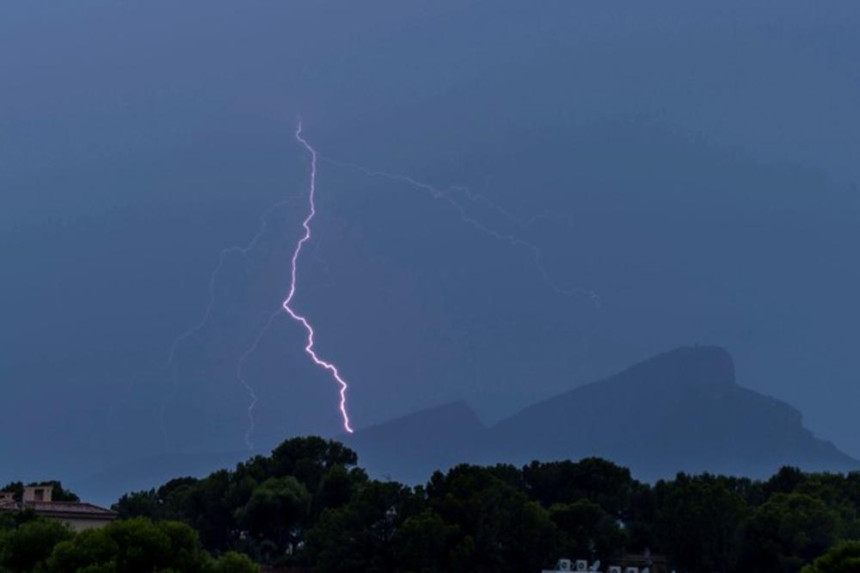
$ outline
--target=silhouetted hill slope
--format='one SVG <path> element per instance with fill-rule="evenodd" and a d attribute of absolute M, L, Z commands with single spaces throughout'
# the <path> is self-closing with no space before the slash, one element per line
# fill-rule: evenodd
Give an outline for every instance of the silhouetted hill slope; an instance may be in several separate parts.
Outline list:
<path fill-rule="evenodd" d="M 679 471 L 707 471 L 761 477 L 767 476 L 783 465 L 795 465 L 807 470 L 840 470 L 860 469 L 860 463 L 838 450 L 833 444 L 816 438 L 802 423 L 801 413 L 785 403 L 736 385 L 734 365 L 729 353 L 717 347 L 683 347 L 655 357 L 608 378 L 573 390 L 528 407 L 487 430 L 466 405 L 456 404 L 422 412 L 359 432 L 348 441 L 372 473 L 412 482 L 425 480 L 432 469 L 443 469 L 462 461 L 481 463 L 510 462 L 520 464 L 536 459 L 547 460 L 600 456 L 631 468 L 636 476 L 645 480 L 672 476 Z"/>
<path fill-rule="evenodd" d="M 810 470 L 842 470 L 858 468 L 860 464 L 829 443 L 816 438 L 803 426 L 801 413 L 785 403 L 736 385 L 733 360 L 724 349 L 712 347 L 685 347 L 655 357 L 607 379 L 578 388 L 525 409 L 500 423 L 493 431 L 493 452 L 503 459 L 525 461 L 534 458 L 542 460 L 597 455 L 628 466 L 642 478 L 670 476 L 679 471 L 708 471 L 766 477 L 782 465 L 791 464 Z"/>
<path fill-rule="evenodd" d="M 359 463 L 373 475 L 384 476 L 411 483 L 425 482 L 435 470 L 448 468 L 458 463 L 474 461 L 476 451 L 487 438 L 487 428 L 469 406 L 461 401 L 420 411 L 386 423 L 361 430 L 352 435 L 338 438 L 359 453 Z"/>
<path fill-rule="evenodd" d="M 724 473 L 766 478 L 783 465 L 795 465 L 807 470 L 842 471 L 860 469 L 860 463 L 837 449 L 833 444 L 819 439 L 803 426 L 800 412 L 785 403 L 736 385 L 733 360 L 724 349 L 713 347 L 683 347 L 657 356 L 610 377 L 569 391 L 526 408 L 488 429 L 466 403 L 458 402 L 427 409 L 336 438 L 358 451 L 360 465 L 374 475 L 413 484 L 424 483 L 432 473 L 465 462 L 484 464 L 503 462 L 523 464 L 535 459 L 544 461 L 599 456 L 630 468 L 638 479 L 650 480 L 672 476 L 679 471 Z M 156 487 L 173 478 L 187 475 L 200 476 L 250 457 L 249 452 L 201 454 L 165 454 L 114 466 L 83 479 L 68 480 L 70 486 L 87 500 L 109 505 L 127 491 Z"/>

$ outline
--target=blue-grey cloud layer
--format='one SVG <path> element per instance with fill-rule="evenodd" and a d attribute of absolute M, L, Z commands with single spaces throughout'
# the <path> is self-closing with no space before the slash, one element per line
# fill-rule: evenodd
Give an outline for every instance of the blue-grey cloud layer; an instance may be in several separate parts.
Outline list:
<path fill-rule="evenodd" d="M 785 399 L 804 410 L 811 428 L 857 456 L 860 452 L 853 412 L 859 394 L 854 356 L 860 276 L 853 252 L 860 239 L 858 204 L 858 10 L 854 2 L 693 5 L 681 2 L 603 4 L 595 2 L 383 2 L 198 2 L 179 4 L 89 2 L 65 6 L 7 5 L 0 16 L 0 250 L 3 260 L 0 343 L 4 404 L 0 450 L 28 474 L 58 471 L 64 452 L 77 452 L 71 471 L 165 448 L 223 450 L 241 448 L 246 396 L 233 377 L 235 362 L 283 291 L 289 243 L 297 238 L 300 211 L 285 209 L 249 259 L 229 258 L 221 272 L 212 322 L 179 351 L 174 378 L 165 362 L 174 337 L 200 320 L 220 248 L 249 240 L 268 205 L 304 191 L 308 160 L 291 138 L 295 117 L 304 115 L 308 135 L 324 154 L 376 168 L 403 172 L 436 185 L 465 184 L 525 219 L 547 211 L 570 216 L 533 225 L 522 237 L 544 248 L 544 261 L 555 282 L 598 290 L 604 304 L 598 309 L 585 297 L 560 297 L 542 282 L 527 249 L 511 247 L 462 224 L 455 210 L 408 187 L 322 164 L 318 238 L 304 264 L 300 306 L 319 323 L 321 350 L 339 361 L 355 385 L 350 398 L 358 425 L 456 397 L 470 401 L 489 419 L 680 343 L 723 344 L 736 354 L 740 383 Z M 286 321 L 276 323 L 247 372 L 261 392 L 259 442 L 273 441 L 290 432 L 336 432 L 335 387 L 303 360 L 300 331 Z M 473 215 L 502 225 L 478 206 Z"/>

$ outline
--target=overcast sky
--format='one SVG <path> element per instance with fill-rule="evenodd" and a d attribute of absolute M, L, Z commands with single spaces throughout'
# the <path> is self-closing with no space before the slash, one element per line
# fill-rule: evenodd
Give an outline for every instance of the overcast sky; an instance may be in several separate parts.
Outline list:
<path fill-rule="evenodd" d="M 297 307 L 316 322 L 320 353 L 337 362 L 353 385 L 349 397 L 356 428 L 442 402 L 465 399 L 489 424 L 533 402 L 682 344 L 722 344 L 735 356 L 740 384 L 787 401 L 802 411 L 809 428 L 860 457 L 858 362 L 860 205 L 860 9 L 856 2 L 623 2 L 405 1 L 114 2 L 81 0 L 71 3 L 5 2 L 0 9 L 0 379 L 3 394 L 0 451 L 16 473 L 74 472 L 160 451 L 230 451 L 245 448 L 247 394 L 236 378 L 236 366 L 286 292 L 290 250 L 300 235 L 310 158 L 292 136 L 301 115 L 307 137 L 326 158 L 411 177 L 441 189 L 460 184 L 469 188 L 436 199 L 424 189 L 325 160 L 319 164 L 319 216 L 301 265 Z M 246 362 L 246 380 L 259 395 L 253 441 L 263 447 L 295 433 L 337 434 L 336 385 L 305 360 L 301 328 L 280 316 Z M 226 255 L 213 283 L 214 303 L 206 323 L 179 341 L 172 365 L 167 358 L 176 338 L 203 321 L 220 250 L 252 240 L 268 207 L 283 201 L 248 256 Z"/>

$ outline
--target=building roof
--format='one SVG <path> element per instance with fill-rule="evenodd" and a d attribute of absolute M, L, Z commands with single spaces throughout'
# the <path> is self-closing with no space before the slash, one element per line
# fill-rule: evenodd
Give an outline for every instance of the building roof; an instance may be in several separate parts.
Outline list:
<path fill-rule="evenodd" d="M 40 515 L 61 517 L 71 517 L 83 519 L 114 519 L 117 514 L 113 511 L 89 503 L 79 502 L 51 501 L 28 501 L 24 502 L 14 501 L 0 502 L 0 511 L 21 511 L 29 509 Z"/>

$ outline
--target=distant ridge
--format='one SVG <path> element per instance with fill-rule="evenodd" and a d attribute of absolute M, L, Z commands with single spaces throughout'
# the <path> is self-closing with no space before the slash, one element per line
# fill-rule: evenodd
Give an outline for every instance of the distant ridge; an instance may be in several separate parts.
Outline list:
<path fill-rule="evenodd" d="M 414 483 L 426 481 L 433 471 L 450 467 L 458 463 L 474 459 L 474 450 L 487 441 L 487 428 L 471 408 L 465 402 L 453 402 L 417 412 L 388 422 L 361 430 L 352 435 L 338 438 L 359 452 L 360 464 L 372 473 Z"/>
<path fill-rule="evenodd" d="M 678 471 L 719 473 L 764 478 L 787 464 L 809 471 L 860 471 L 860 463 L 804 428 L 801 413 L 786 403 L 739 386 L 735 380 L 735 366 L 729 353 L 720 347 L 696 346 L 675 349 L 637 364 L 613 376 L 568 391 L 532 405 L 488 428 L 464 401 L 435 406 L 336 438 L 359 452 L 359 465 L 375 477 L 413 484 L 425 483 L 435 470 L 445 470 L 459 463 L 493 464 L 503 462 L 521 465 L 536 459 L 546 461 L 599 456 L 630 468 L 636 478 L 650 481 L 675 475 Z M 107 506 L 124 493 L 158 486 L 179 476 L 202 476 L 249 458 L 253 453 L 245 452 L 162 454 L 111 467 L 92 475 L 67 481 L 72 488 L 87 499 Z"/>
<path fill-rule="evenodd" d="M 837 449 L 833 444 L 819 439 L 803 426 L 800 412 L 787 404 L 735 384 L 735 365 L 727 350 L 709 345 L 678 348 L 635 365 L 613 376 L 571 390 L 526 408 L 487 429 L 469 407 L 461 402 L 426 410 L 357 432 L 344 440 L 358 451 L 362 464 L 375 474 L 414 483 L 425 481 L 433 469 L 444 469 L 460 462 L 488 463 L 507 462 L 522 464 L 534 459 L 547 460 L 600 456 L 629 467 L 638 478 L 649 480 L 674 476 L 678 471 L 697 472 L 707 471 L 754 477 L 766 477 L 784 465 L 794 465 L 810 471 L 843 471 L 860 469 L 860 463 Z"/>

